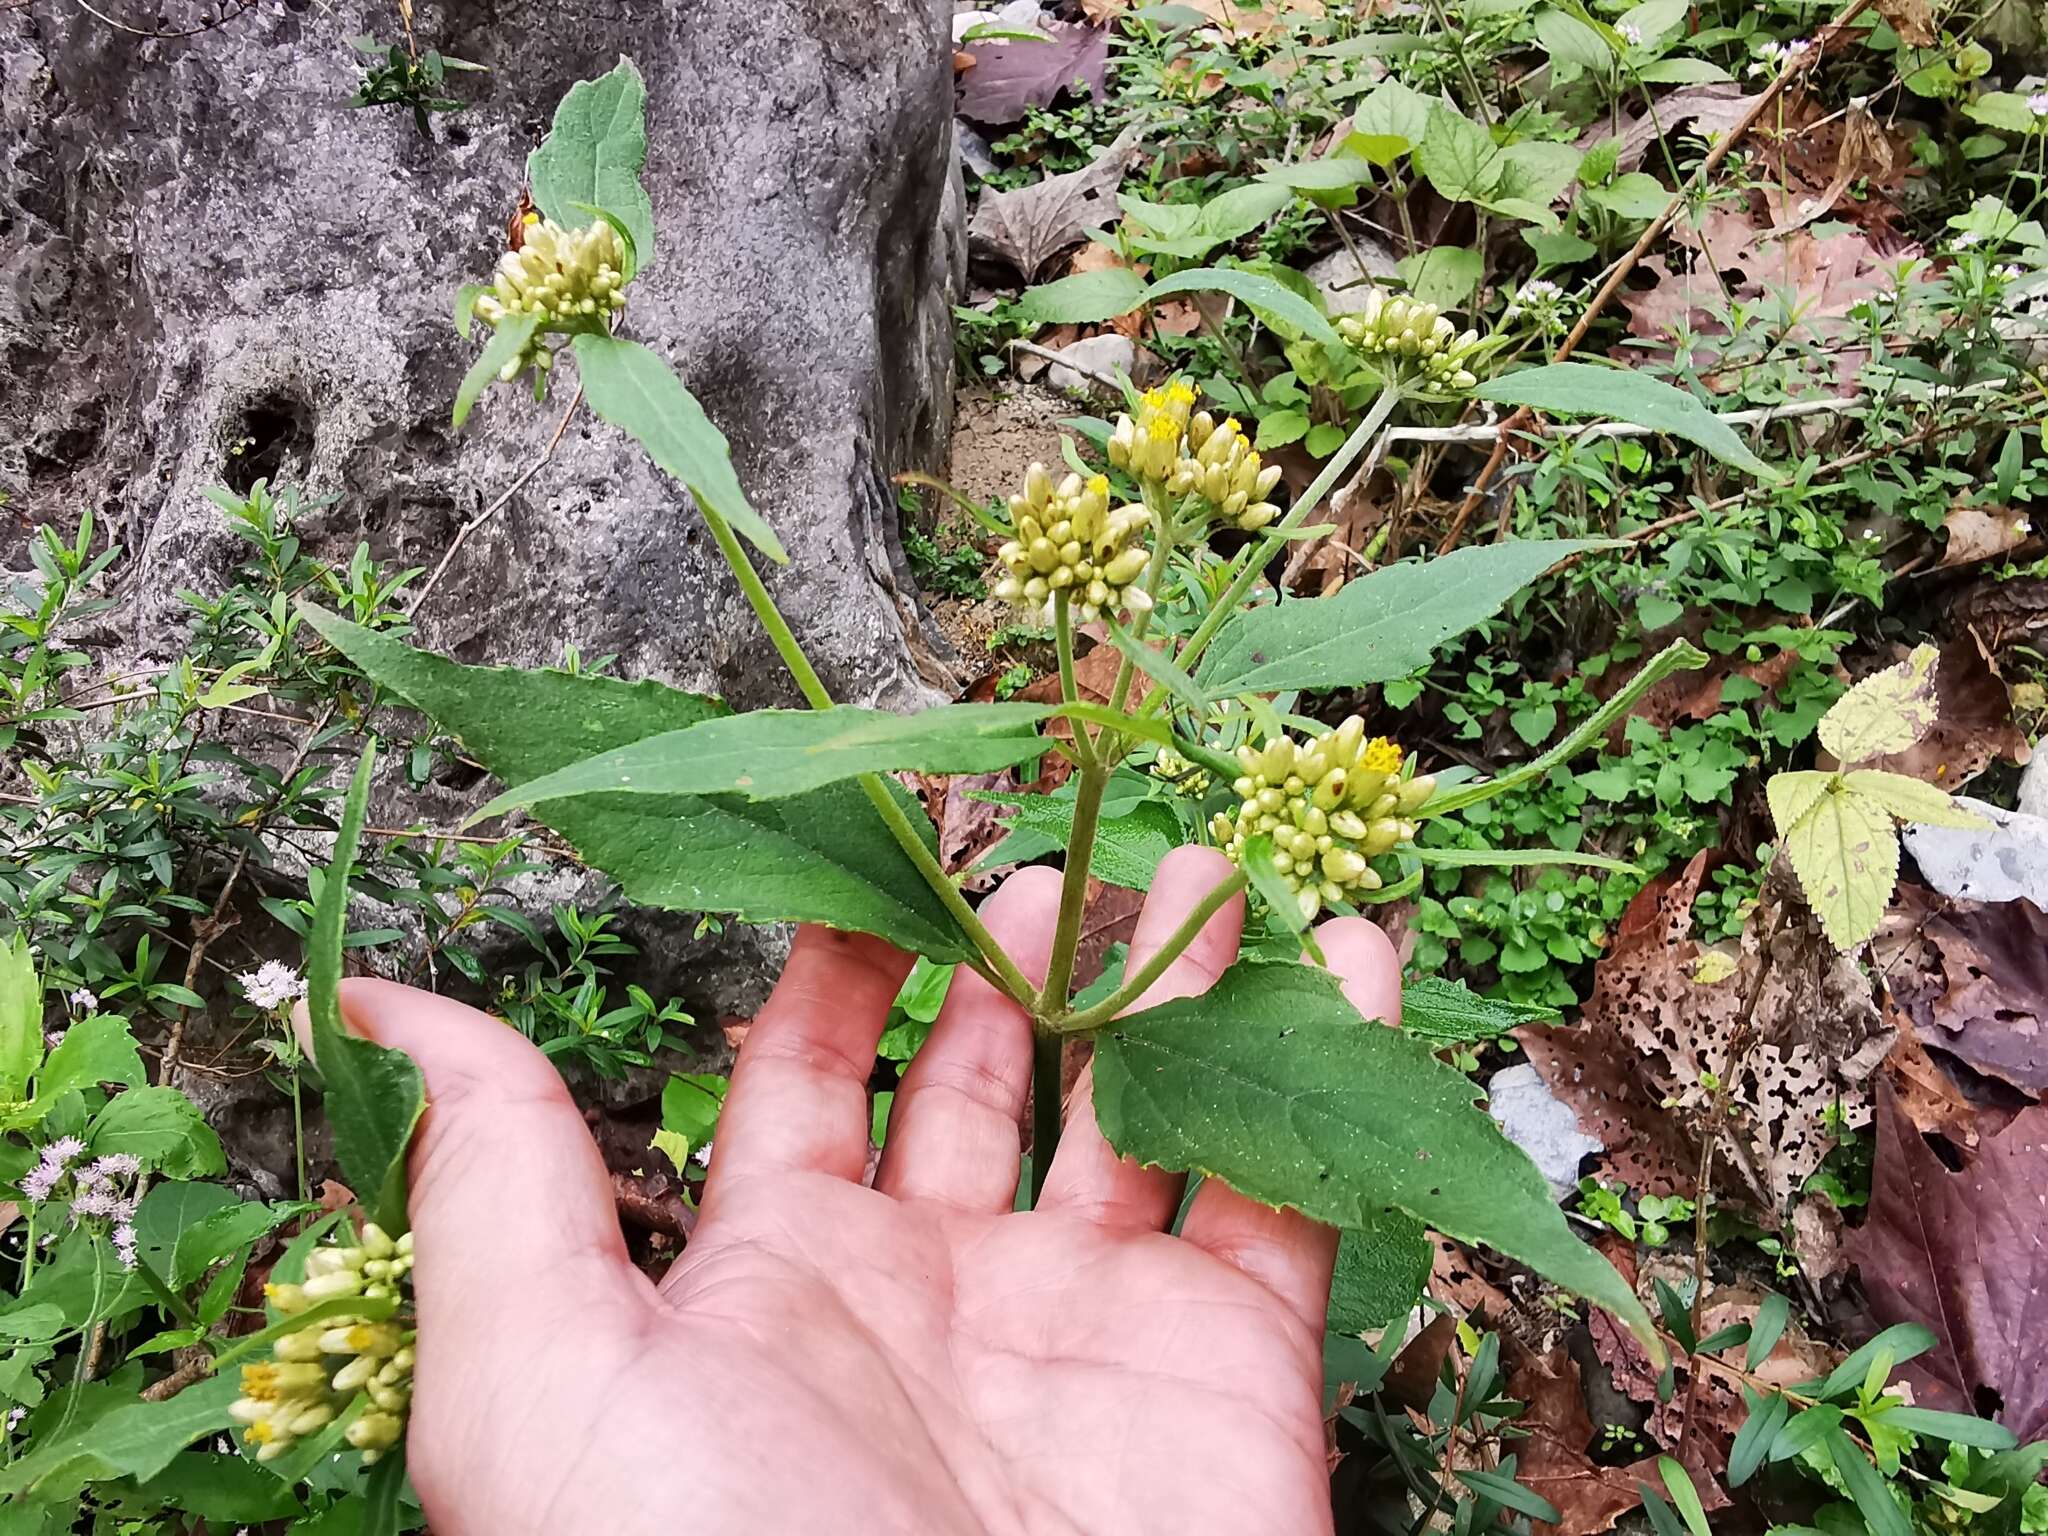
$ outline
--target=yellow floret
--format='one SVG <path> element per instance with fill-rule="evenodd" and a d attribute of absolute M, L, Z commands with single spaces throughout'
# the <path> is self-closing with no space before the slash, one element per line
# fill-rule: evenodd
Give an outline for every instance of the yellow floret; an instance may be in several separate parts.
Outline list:
<path fill-rule="evenodd" d="M 1362 759 L 1363 766 L 1376 772 L 1391 774 L 1399 770 L 1405 755 L 1399 745 L 1382 735 L 1374 739 L 1365 747 Z"/>

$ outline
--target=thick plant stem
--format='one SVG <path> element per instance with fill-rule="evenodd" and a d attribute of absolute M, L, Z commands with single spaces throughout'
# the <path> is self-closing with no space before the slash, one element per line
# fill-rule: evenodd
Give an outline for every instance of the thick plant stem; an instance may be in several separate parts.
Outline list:
<path fill-rule="evenodd" d="M 1371 409 L 1278 525 L 1259 543 L 1227 589 L 1210 610 L 1176 658 L 1183 669 L 1192 673 L 1194 664 L 1228 617 L 1235 612 L 1269 561 L 1287 542 L 1286 536 L 1302 524 L 1379 433 L 1400 397 L 1398 386 L 1391 383 L 1384 388 Z M 1164 687 L 1156 686 L 1146 697 L 1138 712 L 1149 713 L 1165 695 Z"/>
<path fill-rule="evenodd" d="M 1099 826 L 1101 806 L 1110 771 L 1099 762 L 1093 762 L 1078 770 L 1078 785 L 1062 883 L 1061 898 L 1046 981 L 1037 1001 L 1037 1017 L 1050 1019 L 1066 1012 L 1093 847 Z"/>
<path fill-rule="evenodd" d="M 1036 991 L 993 936 L 932 853 L 878 775 L 865 772 L 857 780 L 899 845 L 976 947 L 984 963 L 974 968 L 1027 1009 L 1036 1001 Z M 728 523 L 712 509 L 700 504 L 700 510 L 742 591 L 811 708 L 822 710 L 835 704 Z"/>
<path fill-rule="evenodd" d="M 1239 869 L 1212 888 L 1154 954 L 1108 998 L 1086 1010 L 1054 1019 L 1050 1027 L 1059 1034 L 1087 1033 L 1103 1027 L 1144 996 L 1210 921 L 1233 897 L 1247 888 L 1248 878 Z"/>
<path fill-rule="evenodd" d="M 1043 1189 L 1062 1130 L 1062 1035 L 1040 1028 L 1035 1034 L 1033 1072 L 1033 1133 L 1031 1155 L 1030 1203 L 1035 1208 Z"/>

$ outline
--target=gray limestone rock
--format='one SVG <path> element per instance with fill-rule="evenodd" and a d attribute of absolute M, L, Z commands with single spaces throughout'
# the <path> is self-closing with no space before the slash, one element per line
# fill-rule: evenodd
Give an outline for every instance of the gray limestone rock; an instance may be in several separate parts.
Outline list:
<path fill-rule="evenodd" d="M 959 194 L 950 152 L 951 62 L 939 0 L 882 0 L 855 13 L 820 0 L 572 6 L 534 0 L 422 6 L 420 43 L 490 68 L 450 82 L 471 105 L 420 135 L 403 107 L 346 108 L 360 65 L 348 37 L 396 27 L 388 4 L 229 0 L 221 24 L 184 38 L 142 38 L 55 1 L 0 13 L 0 485 L 21 525 L 96 509 L 132 556 L 119 568 L 126 639 L 137 658 L 171 655 L 186 619 L 177 590 L 217 591 L 238 551 L 201 488 L 271 475 L 337 498 L 304 528 L 310 547 L 339 562 L 360 539 L 390 565 L 433 567 L 454 537 L 532 458 L 564 406 L 494 391 L 459 436 L 448 428 L 452 391 L 474 352 L 449 325 L 454 290 L 495 263 L 522 186 L 524 160 L 565 88 L 631 54 L 646 77 L 659 257 L 634 288 L 625 329 L 671 359 L 732 442 L 739 476 L 794 558 L 773 586 L 830 684 L 845 698 L 902 707 L 931 700 L 950 680 L 942 641 L 928 639 L 897 540 L 893 472 L 943 466 L 950 413 L 950 293 L 963 256 Z M 619 668 L 756 705 L 794 698 L 683 493 L 617 433 L 584 414 L 547 468 L 465 546 L 421 618 L 425 641 L 465 659 L 531 664 L 614 652 Z M 206 0 L 131 9 L 138 24 L 175 32 L 217 14 Z"/>
<path fill-rule="evenodd" d="M 41 520 L 69 528 L 88 506 L 129 554 L 110 574 L 118 605 L 98 641 L 125 662 L 176 656 L 191 618 L 178 592 L 218 593 L 244 552 L 202 490 L 268 477 L 332 499 L 300 524 L 308 549 L 339 566 L 361 540 L 387 569 L 436 567 L 459 531 L 530 465 L 569 400 L 492 390 L 459 435 L 448 424 L 454 388 L 476 351 L 450 324 L 457 286 L 487 274 L 504 248 L 532 149 L 565 89 L 631 55 L 646 78 L 657 258 L 633 287 L 624 330 L 669 358 L 731 441 L 740 479 L 793 556 L 770 584 L 828 683 L 842 699 L 905 708 L 952 696 L 950 652 L 921 609 L 899 544 L 894 472 L 944 469 L 951 414 L 950 310 L 965 258 L 961 194 L 951 150 L 952 79 L 944 0 L 880 0 L 853 10 L 821 0 L 561 4 L 540 0 L 423 3 L 415 17 L 419 44 L 489 68 L 449 79 L 469 107 L 419 132 L 405 107 L 348 108 L 361 65 L 351 35 L 395 35 L 396 9 L 366 0 L 175 0 L 97 8 L 131 25 L 192 36 L 142 37 L 59 0 L 0 10 L 0 489 L 7 499 L 0 565 L 18 564 L 19 535 Z M 683 491 L 622 435 L 582 412 L 547 465 L 462 547 L 419 616 L 419 642 L 466 661 L 532 665 L 615 654 L 617 673 L 720 694 L 743 708 L 797 699 Z M 639 921 L 640 979 L 712 1015 L 754 1007 L 781 956 L 779 935 L 736 929 L 702 937 L 682 918 Z M 444 825 L 475 805 L 461 785 L 401 798 L 391 765 L 379 809 Z"/>

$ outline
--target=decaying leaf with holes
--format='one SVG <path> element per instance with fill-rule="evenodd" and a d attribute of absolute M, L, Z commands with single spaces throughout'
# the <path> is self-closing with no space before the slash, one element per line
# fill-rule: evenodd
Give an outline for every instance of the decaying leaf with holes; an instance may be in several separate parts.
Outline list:
<path fill-rule="evenodd" d="M 1712 952 L 1691 936 L 1691 910 L 1712 855 L 1702 853 L 1680 872 L 1645 887 L 1622 917 L 1576 1027 L 1520 1030 L 1516 1034 L 1549 1087 L 1574 1108 L 1582 1128 L 1607 1148 L 1607 1170 L 1640 1193 L 1695 1195 L 1700 1143 L 1714 1095 L 1702 1082 L 1723 1078 L 1760 965 L 1759 937 L 1789 895 L 1778 878 L 1767 882 L 1762 904 L 1743 936 L 1737 967 L 1703 963 Z M 1740 1201 L 1772 1227 L 1832 1146 L 1830 1105 L 1849 1126 L 1866 1123 L 1871 1109 L 1863 1085 L 1890 1043 L 1861 970 L 1794 909 L 1779 926 L 1772 964 L 1757 999 L 1754 1045 L 1744 1052 L 1729 1086 L 1733 1114 L 1719 1128 L 1724 1167 L 1733 1175 L 1717 1198 Z"/>
<path fill-rule="evenodd" d="M 1877 932 L 1897 878 L 1899 849 L 1895 820 L 1968 828 L 1984 826 L 1983 819 L 1954 805 L 1946 791 L 1900 774 L 1847 766 L 1885 754 L 1907 751 L 1934 727 L 1938 712 L 1935 678 L 1940 652 L 1924 643 L 1901 662 L 1862 680 L 1833 705 L 1817 726 L 1820 743 L 1848 770 L 1778 773 L 1767 783 L 1767 796 L 1776 828 L 1804 894 L 1838 950 L 1855 948 Z"/>

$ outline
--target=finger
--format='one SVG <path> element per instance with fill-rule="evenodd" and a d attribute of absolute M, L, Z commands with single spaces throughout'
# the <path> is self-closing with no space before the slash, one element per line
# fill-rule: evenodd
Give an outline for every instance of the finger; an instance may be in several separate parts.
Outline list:
<path fill-rule="evenodd" d="M 744 1041 L 717 1129 L 712 1188 L 736 1175 L 770 1171 L 818 1171 L 857 1182 L 865 1171 L 871 1122 L 867 1088 L 879 1037 L 912 959 L 879 939 L 808 925 L 799 929 L 783 974 Z"/>
<path fill-rule="evenodd" d="M 1107 1227 L 1164 1229 L 1178 1206 L 1183 1176 L 1146 1167 L 1116 1154 L 1099 1131 L 1092 1109 L 1092 1068 L 1076 1083 L 1067 1121 L 1037 1208 L 1082 1215 Z M 1162 859 L 1130 945 L 1125 974 L 1132 974 L 1152 957 L 1213 888 L 1234 873 L 1229 861 L 1213 849 L 1183 846 Z M 1243 897 L 1239 894 L 1214 915 L 1136 1004 L 1141 1008 L 1206 991 L 1237 956 L 1244 911 Z"/>
<path fill-rule="evenodd" d="M 1329 1289 L 1339 1238 L 1339 1232 L 1292 1209 L 1275 1209 L 1243 1196 L 1217 1180 L 1209 1180 L 1197 1193 L 1181 1231 L 1183 1239 L 1243 1271 L 1276 1295 L 1305 1325 L 1320 1333 L 1327 1309 Z M 1400 1017 L 1400 966 L 1392 944 L 1376 926 L 1361 918 L 1339 918 L 1321 924 L 1316 933 L 1331 971 L 1338 977 L 1348 1000 L 1367 1018 L 1395 1025 Z"/>
<path fill-rule="evenodd" d="M 993 1214 L 1011 1209 L 1020 1165 L 1020 1117 L 1030 1083 L 1033 1033 L 1025 1011 L 980 976 L 961 966 L 930 1034 L 910 1065 L 895 1096 L 876 1188 L 901 1199 L 926 1199 Z M 1031 982 L 1043 983 L 1057 921 L 1062 877 L 1051 868 L 1035 867 L 1016 872 L 979 910 L 984 922 Z"/>
<path fill-rule="evenodd" d="M 342 981 L 339 1000 L 348 1032 L 403 1051 L 419 1065 L 428 1103 L 409 1158 L 409 1211 L 417 1246 L 413 1282 L 421 1314 L 432 1318 L 429 1333 L 455 1357 L 466 1342 L 482 1348 L 500 1328 L 506 1308 L 557 1316 L 600 1292 L 644 1290 L 628 1261 L 606 1167 L 558 1072 L 545 1056 L 508 1025 L 459 1002 L 386 981 L 361 977 Z M 309 1034 L 300 1005 L 300 1034 Z"/>

